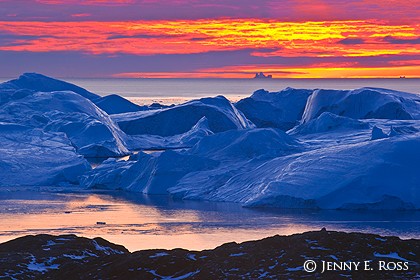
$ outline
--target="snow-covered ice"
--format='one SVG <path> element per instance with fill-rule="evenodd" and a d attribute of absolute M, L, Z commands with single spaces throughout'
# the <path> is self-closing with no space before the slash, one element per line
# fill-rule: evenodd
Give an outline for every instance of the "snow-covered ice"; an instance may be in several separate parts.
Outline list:
<path fill-rule="evenodd" d="M 417 187 L 420 183 L 416 162 L 420 157 L 420 143 L 418 135 L 404 135 L 383 140 L 370 141 L 370 130 L 364 130 L 365 134 L 358 137 L 364 140 L 360 143 L 345 143 L 345 137 L 338 144 L 331 140 L 318 140 L 314 145 L 302 144 L 284 133 L 283 138 L 279 137 L 279 131 L 254 129 L 241 131 L 230 131 L 206 137 L 189 150 L 183 151 L 168 151 L 155 155 L 139 154 L 136 160 L 124 162 L 109 162 L 92 171 L 85 181 L 89 187 L 97 186 L 111 188 L 120 188 L 147 193 L 164 194 L 168 192 L 180 198 L 199 199 L 239 202 L 249 206 L 269 206 L 291 208 L 399 208 L 403 209 L 420 207 Z M 321 141 L 326 147 L 319 147 Z"/>
<path fill-rule="evenodd" d="M 110 115 L 113 114 L 117 114 L 130 112 L 134 112 L 139 111 L 146 110 L 149 108 L 146 106 L 140 106 L 118 95 L 112 94 L 111 95 L 105 96 L 95 100 L 95 104 L 100 108 Z"/>
<path fill-rule="evenodd" d="M 135 135 L 146 134 L 164 136 L 162 137 L 183 134 L 189 130 L 203 117 L 207 117 L 209 129 L 215 133 L 233 129 L 253 128 L 255 126 L 223 96 L 219 96 L 212 98 L 203 98 L 168 108 L 113 115 L 112 119 L 118 123 L 122 130 L 131 135 Z"/>
<path fill-rule="evenodd" d="M 302 89 L 287 88 L 278 92 L 269 92 L 262 89 L 255 92 L 248 98 L 242 99 L 234 105 L 247 116 L 246 117 L 259 127 L 272 127 L 287 130 L 293 128 L 301 119 L 308 97 L 312 94 L 312 90 Z"/>
<path fill-rule="evenodd" d="M 71 91 L 93 101 L 101 98 L 99 96 L 80 87 L 73 84 L 69 83 L 49 77 L 36 73 L 24 73 L 17 79 L 11 80 L 7 82 L 0 84 L 0 91 L 7 90 L 13 91 L 16 90 L 23 90 L 21 89 L 29 90 L 35 92 L 41 92 L 64 91 Z"/>
<path fill-rule="evenodd" d="M 342 130 L 342 131 L 356 129 L 368 129 L 370 125 L 366 122 L 360 121 L 358 120 L 340 116 L 329 112 L 323 112 L 320 116 L 305 123 L 299 124 L 289 131 L 289 134 L 302 134 L 322 133 L 324 132 Z"/>
<path fill-rule="evenodd" d="M 82 96 L 80 93 L 88 94 L 77 87 L 75 88 L 79 93 L 71 91 L 54 91 L 46 92 L 33 90 L 30 88 L 39 88 L 43 89 L 56 88 L 74 88 L 63 82 L 62 86 L 57 80 L 41 77 L 29 75 L 23 75 L 17 80 L 5 83 L 0 85 L 0 121 L 2 122 L 18 124 L 33 128 L 41 129 L 46 132 L 63 132 L 68 138 L 79 154 L 91 157 L 98 157 L 119 156 L 128 154 L 129 152 L 125 145 L 124 139 L 125 135 L 106 113 L 100 109 L 90 100 Z M 10 82 L 14 85 L 14 89 L 7 89 Z M 38 87 L 33 85 L 42 84 Z"/>
<path fill-rule="evenodd" d="M 324 112 L 330 112 L 342 116 L 357 119 L 394 119 L 403 120 L 420 118 L 420 97 L 413 94 L 384 89 L 372 88 L 362 88 L 353 90 L 327 90 L 323 89 L 315 90 L 308 99 L 302 118 L 302 122 L 306 122 L 317 117 Z"/>
<path fill-rule="evenodd" d="M 191 192 L 209 193 L 215 189 L 215 184 L 229 181 L 235 172 L 241 172 L 254 167 L 248 162 L 256 162 L 260 164 L 268 158 L 292 153 L 304 149 L 300 143 L 280 130 L 266 128 L 266 129 L 231 130 L 205 137 L 190 149 L 179 151 L 168 150 L 160 154 L 151 154 L 140 153 L 125 162 L 117 161 L 107 161 L 87 175 L 82 184 L 87 187 L 98 187 L 112 189 L 119 188 L 153 194 L 166 194 L 170 187 L 183 186 L 184 182 L 190 182 L 196 186 Z M 234 187 L 233 192 L 243 192 L 240 188 Z M 200 181 L 201 175 L 205 178 Z"/>
<path fill-rule="evenodd" d="M 61 183 L 67 183 L 78 184 L 80 175 L 91 169 L 89 164 L 82 156 L 77 154 L 75 149 L 64 133 L 59 133 L 45 132 L 40 129 L 35 129 L 21 125 L 0 122 L 0 187 L 23 186 L 52 185 L 57 185 Z"/>
<path fill-rule="evenodd" d="M 119 188 L 151 194 L 170 194 L 178 198 L 200 200 L 231 201 L 252 207 L 351 209 L 420 209 L 418 166 L 416 162 L 420 159 L 420 125 L 417 114 L 419 99 L 417 95 L 386 90 L 366 88 L 352 91 L 315 90 L 311 95 L 308 91 L 285 89 L 283 95 L 292 97 L 286 108 L 292 107 L 295 97 L 289 92 L 295 92 L 308 99 L 297 125 L 286 133 L 272 128 L 252 128 L 220 132 L 204 137 L 191 148 L 178 151 L 167 151 L 152 155 L 140 154 L 126 162 L 108 162 L 87 174 L 83 180 L 83 186 L 91 187 Z M 260 91 L 255 96 L 267 94 L 268 98 L 258 97 L 269 102 L 276 94 Z M 377 137 L 377 129 L 384 131 L 385 137 Z M 369 109 L 378 119 L 369 118 Z M 266 113 L 266 107 L 261 107 L 261 117 Z M 324 94 L 332 97 L 318 100 Z M 359 103 L 365 98 L 366 105 Z"/>
<path fill-rule="evenodd" d="M 126 135 L 126 143 L 129 148 L 133 150 L 158 150 L 169 149 L 190 148 L 205 136 L 211 135 L 214 133 L 209 129 L 208 121 L 206 117 L 202 117 L 190 130 L 184 133 L 176 135 L 163 137 L 158 135 Z"/>
<path fill-rule="evenodd" d="M 224 97 L 204 98 L 169 107 L 138 106 L 118 96 L 100 97 L 76 86 L 36 74 L 24 74 L 20 79 L 0 84 L 0 139 L 2 156 L 0 160 L 2 184 L 19 185 L 59 184 L 66 181 L 87 188 L 119 189 L 150 194 L 169 194 L 177 198 L 236 202 L 249 207 L 350 209 L 420 209 L 419 187 L 420 181 L 418 162 L 420 158 L 420 99 L 419 95 L 378 88 L 363 88 L 352 90 L 311 90 L 287 88 L 278 92 L 257 91 L 250 97 L 233 104 Z M 82 157 L 114 157 L 135 153 L 126 161 L 109 158 L 92 171 Z M 20 180 L 7 178 L 10 172 L 33 175 Z M 163 151 L 148 154 L 138 150 L 159 149 Z"/>

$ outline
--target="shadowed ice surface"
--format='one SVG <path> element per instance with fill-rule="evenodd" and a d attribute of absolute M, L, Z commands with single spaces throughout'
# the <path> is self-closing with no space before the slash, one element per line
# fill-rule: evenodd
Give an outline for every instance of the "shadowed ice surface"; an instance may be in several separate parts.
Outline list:
<path fill-rule="evenodd" d="M 198 202 L 192 201 L 175 201 L 165 196 L 143 196 L 117 192 L 95 193 L 86 192 L 72 193 L 30 192 L 24 191 L 1 191 L 0 196 L 0 243 L 23 235 L 44 233 L 53 234 L 73 233 L 81 236 L 92 237 L 100 236 L 114 242 L 125 246 L 132 251 L 141 249 L 162 248 L 170 249 L 178 247 L 197 250 L 213 248 L 224 243 L 234 241 L 239 242 L 267 237 L 277 234 L 284 235 L 319 229 L 325 227 L 329 230 L 338 230 L 376 233 L 382 235 L 394 235 L 404 238 L 418 238 L 420 234 L 420 211 L 388 211 L 284 210 L 250 209 L 231 203 Z"/>

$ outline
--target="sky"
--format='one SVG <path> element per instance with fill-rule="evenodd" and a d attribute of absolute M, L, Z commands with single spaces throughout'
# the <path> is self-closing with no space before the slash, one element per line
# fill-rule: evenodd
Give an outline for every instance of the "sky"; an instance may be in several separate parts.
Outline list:
<path fill-rule="evenodd" d="M 249 0 L 236 1 L 228 0 L 160 0 L 88 0 L 84 1 L 68 0 L 0 0 L 0 77 L 15 77 L 24 72 L 36 72 L 56 77 L 71 78 L 87 77 L 154 78 L 252 78 L 257 71 L 272 74 L 274 78 L 335 78 L 420 77 L 420 2 L 416 0 Z"/>

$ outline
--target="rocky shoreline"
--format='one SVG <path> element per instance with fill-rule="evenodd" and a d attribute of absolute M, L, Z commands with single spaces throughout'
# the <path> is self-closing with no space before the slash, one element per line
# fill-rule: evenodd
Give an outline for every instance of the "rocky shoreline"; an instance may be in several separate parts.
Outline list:
<path fill-rule="evenodd" d="M 420 239 L 403 240 L 397 237 L 387 237 L 371 234 L 337 232 L 324 230 L 286 236 L 275 236 L 256 241 L 250 241 L 242 243 L 227 243 L 212 250 L 192 251 L 182 249 L 166 250 L 159 249 L 130 252 L 122 246 L 111 243 L 101 238 L 90 239 L 71 235 L 52 236 L 48 235 L 25 236 L 0 244 L 0 278 L 5 279 L 298 279 L 302 278 L 315 279 L 420 279 Z"/>

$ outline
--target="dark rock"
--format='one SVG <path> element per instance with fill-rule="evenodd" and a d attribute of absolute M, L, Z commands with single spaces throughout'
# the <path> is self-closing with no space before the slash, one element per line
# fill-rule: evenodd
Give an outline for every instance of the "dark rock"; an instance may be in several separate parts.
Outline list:
<path fill-rule="evenodd" d="M 372 234 L 333 232 L 324 228 L 320 231 L 310 232 L 288 236 L 275 236 L 256 241 L 251 241 L 238 244 L 233 242 L 222 245 L 212 250 L 190 251 L 181 249 L 167 250 L 146 250 L 130 253 L 124 247 L 110 243 L 102 238 L 88 239 L 72 235 L 56 236 L 47 235 L 27 236 L 0 244 L 0 277 L 22 279 L 175 279 L 299 279 L 304 277 L 312 279 L 416 279 L 420 273 L 419 259 L 420 253 L 420 239 L 402 240 L 397 237 L 383 237 Z M 322 273 L 322 261 L 335 262 L 362 262 L 358 270 L 346 271 L 326 271 Z M 407 270 L 379 270 L 379 261 L 387 263 L 407 263 Z M 314 260 L 318 266 L 314 273 L 307 272 L 302 268 L 306 260 Z M 368 260 L 372 269 L 367 271 L 362 268 L 363 262 Z"/>

